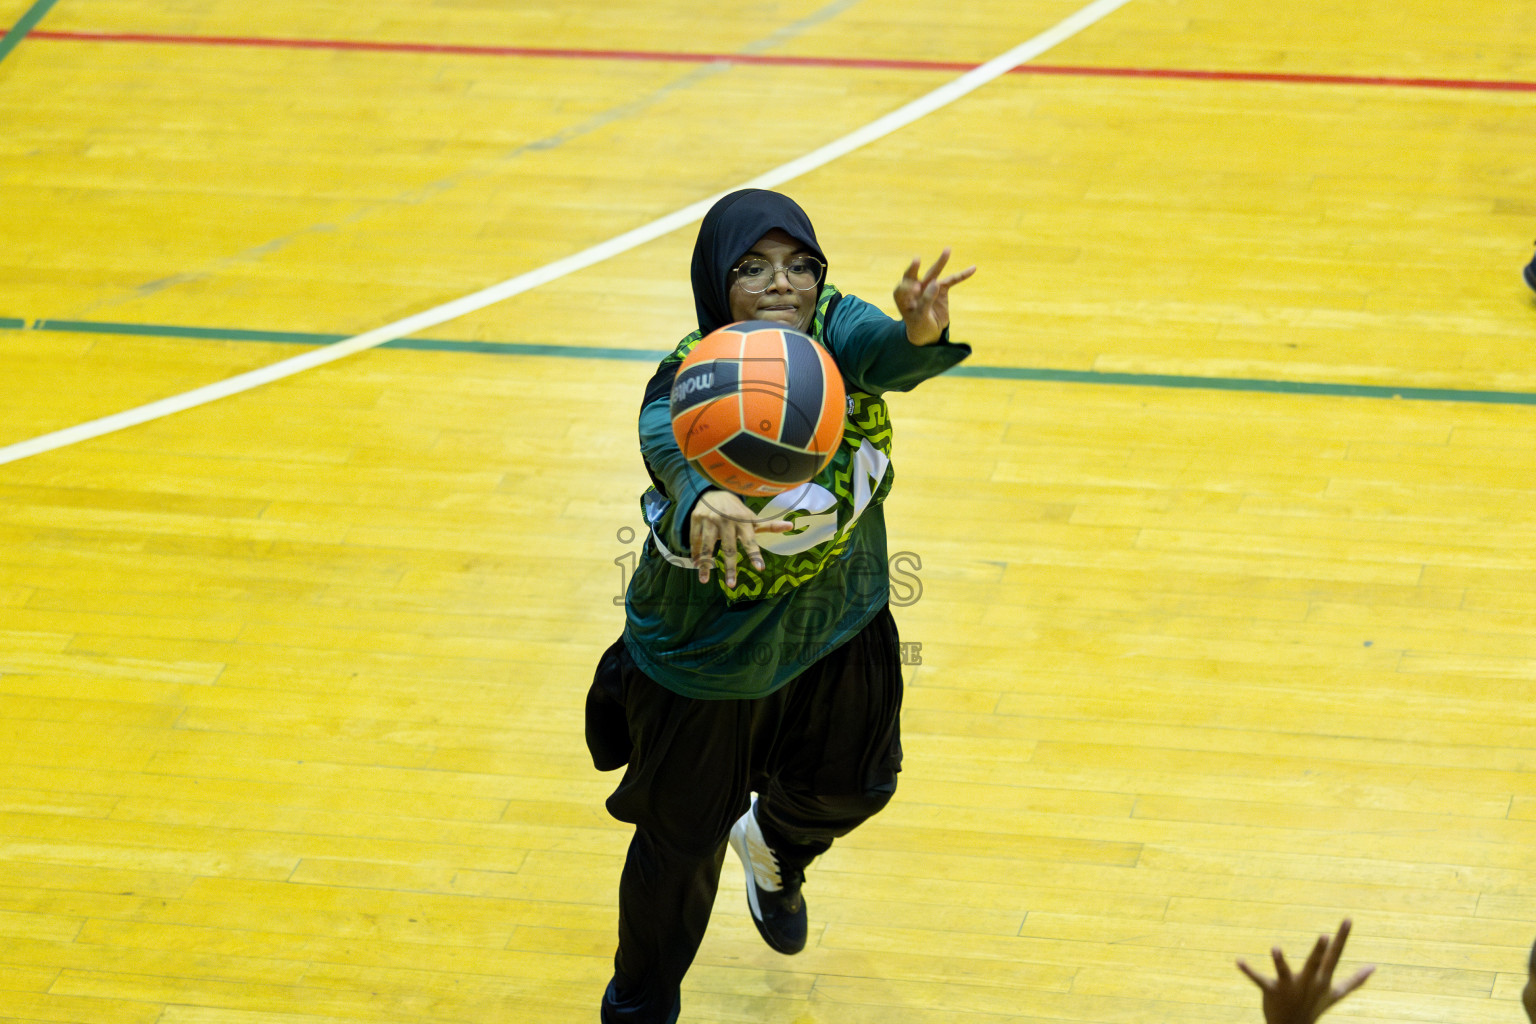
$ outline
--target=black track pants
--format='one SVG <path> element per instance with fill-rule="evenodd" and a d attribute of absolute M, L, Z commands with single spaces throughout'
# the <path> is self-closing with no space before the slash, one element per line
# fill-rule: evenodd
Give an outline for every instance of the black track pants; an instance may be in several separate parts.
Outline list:
<path fill-rule="evenodd" d="M 885 806 L 895 791 L 901 760 L 899 721 L 902 687 L 897 629 L 888 608 L 883 608 L 862 631 L 773 694 L 754 700 L 700 700 L 679 696 L 640 672 L 620 640 L 601 658 L 587 704 L 587 740 L 598 768 L 615 768 L 628 756 L 628 769 L 606 805 L 615 818 L 636 825 L 620 884 L 619 941 L 613 978 L 604 996 L 601 1020 L 607 1024 L 670 1024 L 679 1016 L 679 986 L 705 934 L 731 825 L 749 808 L 751 792 L 759 793 L 758 817 L 766 840 L 783 861 L 802 867 Z"/>

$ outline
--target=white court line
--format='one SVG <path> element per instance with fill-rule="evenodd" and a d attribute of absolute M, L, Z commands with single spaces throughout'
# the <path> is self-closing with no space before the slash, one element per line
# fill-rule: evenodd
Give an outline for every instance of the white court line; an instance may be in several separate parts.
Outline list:
<path fill-rule="evenodd" d="M 701 218 L 719 198 L 740 188 L 772 188 L 821 167 L 842 156 L 894 132 L 947 105 L 1078 34 L 1125 5 L 1130 0 L 1096 0 L 1048 30 L 964 74 L 945 85 L 843 137 L 742 184 L 699 201 L 662 218 L 534 270 L 431 309 L 283 361 L 165 399 L 0 448 L 0 465 L 118 431 L 253 389 L 446 322 L 553 281 L 664 236 Z"/>

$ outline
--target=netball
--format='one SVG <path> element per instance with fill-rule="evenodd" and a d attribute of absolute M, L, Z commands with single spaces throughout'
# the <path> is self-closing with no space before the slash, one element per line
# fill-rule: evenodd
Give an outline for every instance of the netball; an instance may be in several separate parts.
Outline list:
<path fill-rule="evenodd" d="M 771 496 L 809 481 L 830 461 L 842 437 L 846 395 L 840 373 L 827 350 L 804 333 L 767 321 L 747 321 L 724 326 L 701 339 L 678 366 L 671 393 L 671 417 L 674 434 L 682 452 L 699 471 L 721 488 L 746 496 Z"/>

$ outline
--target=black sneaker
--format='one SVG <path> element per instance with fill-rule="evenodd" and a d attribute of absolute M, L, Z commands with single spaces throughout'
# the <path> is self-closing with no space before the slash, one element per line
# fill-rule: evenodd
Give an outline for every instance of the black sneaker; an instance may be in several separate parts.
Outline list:
<path fill-rule="evenodd" d="M 755 798 L 752 806 L 730 830 L 730 843 L 746 868 L 746 895 L 751 915 L 759 933 L 767 944 L 780 953 L 792 955 L 804 950 L 807 934 L 807 911 L 801 892 L 804 876 L 800 869 L 782 867 L 777 857 L 765 841 L 755 816 L 756 802 Z"/>
<path fill-rule="evenodd" d="M 1525 267 L 1523 272 L 1526 283 L 1534 290 L 1536 290 L 1536 258 L 1533 258 L 1531 262 Z"/>

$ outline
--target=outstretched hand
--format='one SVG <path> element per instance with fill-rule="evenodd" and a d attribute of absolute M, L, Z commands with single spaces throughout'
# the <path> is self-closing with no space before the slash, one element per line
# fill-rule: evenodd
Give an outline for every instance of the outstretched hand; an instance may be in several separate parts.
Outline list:
<path fill-rule="evenodd" d="M 1351 920 L 1345 919 L 1334 937 L 1320 936 L 1300 971 L 1293 973 L 1278 946 L 1272 949 L 1272 955 L 1278 975 L 1273 981 L 1262 976 L 1240 958 L 1237 967 L 1263 991 L 1263 1009 L 1267 1024 L 1312 1024 L 1328 1009 L 1364 984 L 1375 968 L 1369 965 L 1338 986 L 1333 986 L 1332 979 L 1351 928 Z"/>
<path fill-rule="evenodd" d="M 701 495 L 691 514 L 689 526 L 690 555 L 702 583 L 708 583 L 717 542 L 724 561 L 725 584 L 729 587 L 735 587 L 738 559 L 744 554 L 754 569 L 762 571 L 764 564 L 756 538 L 758 532 L 784 533 L 793 529 L 794 525 L 785 519 L 762 520 L 743 503 L 738 495 L 721 489 L 709 489 Z"/>
<path fill-rule="evenodd" d="M 948 294 L 951 288 L 972 276 L 977 269 L 974 265 L 963 271 L 944 277 L 940 276 L 950 257 L 951 250 L 947 246 L 926 274 L 921 273 L 921 258 L 915 256 L 893 293 L 897 307 L 906 326 L 908 339 L 915 345 L 924 346 L 933 344 L 939 340 L 950 321 Z"/>

